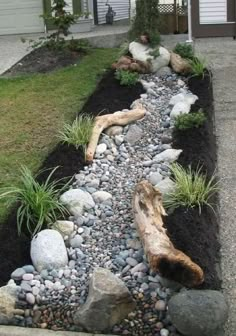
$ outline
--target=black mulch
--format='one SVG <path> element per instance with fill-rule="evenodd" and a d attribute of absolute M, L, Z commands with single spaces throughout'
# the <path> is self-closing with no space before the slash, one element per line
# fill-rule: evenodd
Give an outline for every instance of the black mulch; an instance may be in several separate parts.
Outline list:
<path fill-rule="evenodd" d="M 109 70 L 98 85 L 96 90 L 91 96 L 85 104 L 82 111 L 93 115 L 112 113 L 124 109 L 128 109 L 133 101 L 139 98 L 140 94 L 144 92 L 144 91 L 140 83 L 131 88 L 120 86 L 118 82 L 114 77 L 114 72 Z M 31 262 L 29 254 L 30 246 L 30 239 L 27 235 L 23 234 L 19 237 L 17 233 L 16 218 L 16 210 L 18 209 L 14 208 L 5 223 L 0 224 L 0 286 L 5 284 L 8 281 L 13 270 Z M 65 177 L 69 177 L 79 172 L 85 165 L 84 156 L 82 149 L 75 150 L 73 146 L 58 144 L 52 152 L 46 159 L 42 165 L 41 169 L 50 168 L 60 166 L 53 176 L 54 179 L 59 179 Z M 40 181 L 44 181 L 49 173 L 44 173 L 39 178 Z"/>
<path fill-rule="evenodd" d="M 201 266 L 205 274 L 205 280 L 201 288 L 220 289 L 221 285 L 221 278 L 219 269 L 220 259 L 220 246 L 218 234 L 219 230 L 217 211 L 214 213 L 210 208 L 204 207 L 200 216 L 198 209 L 177 208 L 174 213 L 165 218 L 165 223 L 170 237 L 176 247 L 185 253 L 195 262 Z M 174 134 L 174 148 L 180 148 L 184 150 L 178 161 L 182 166 L 187 167 L 190 165 L 195 168 L 199 166 L 203 167 L 203 171 L 207 173 L 209 177 L 214 173 L 216 165 L 216 141 L 214 133 L 213 98 L 211 77 L 207 74 L 203 80 L 196 77 L 190 78 L 188 84 L 191 91 L 200 98 L 192 108 L 193 113 L 202 108 L 207 116 L 207 121 L 203 127 L 196 129 Z M 217 205 L 217 197 L 212 201 Z"/>
<path fill-rule="evenodd" d="M 74 64 L 78 64 L 83 56 L 83 54 L 75 51 L 71 51 L 67 49 L 62 50 L 50 49 L 46 47 L 40 47 L 35 49 L 29 54 L 23 58 L 17 63 L 3 74 L 5 76 L 17 76 L 26 74 L 41 73 L 45 73 L 59 69 Z"/>

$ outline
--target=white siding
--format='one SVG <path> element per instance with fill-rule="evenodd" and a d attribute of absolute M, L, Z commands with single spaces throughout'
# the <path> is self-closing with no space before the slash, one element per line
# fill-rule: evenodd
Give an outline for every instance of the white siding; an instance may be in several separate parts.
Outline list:
<path fill-rule="evenodd" d="M 200 19 L 200 24 L 207 24 L 222 23 L 227 22 L 227 0 L 199 0 L 199 4 L 200 8 L 199 7 Z"/>
<path fill-rule="evenodd" d="M 114 18 L 115 22 L 116 21 L 129 18 L 130 4 L 129 0 L 109 0 L 109 3 L 113 9 L 116 13 L 116 15 Z M 97 0 L 98 19 L 98 23 L 101 24 L 105 23 L 105 18 L 108 8 L 108 6 L 106 6 L 107 0 Z"/>
<path fill-rule="evenodd" d="M 9 34 L 34 33 L 44 31 L 44 24 L 43 20 L 40 16 L 43 12 L 42 0 L 0 0 L 0 35 Z"/>

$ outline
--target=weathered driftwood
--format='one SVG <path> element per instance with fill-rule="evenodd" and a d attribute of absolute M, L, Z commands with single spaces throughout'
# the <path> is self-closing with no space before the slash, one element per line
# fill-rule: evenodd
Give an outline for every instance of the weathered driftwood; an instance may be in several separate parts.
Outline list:
<path fill-rule="evenodd" d="M 178 282 L 186 286 L 191 287 L 196 286 L 202 283 L 204 279 L 204 275 L 202 269 L 196 264 L 186 255 L 182 252 L 176 249 L 168 237 L 166 229 L 163 226 L 162 216 L 166 215 L 165 211 L 162 205 L 162 194 L 147 181 L 141 181 L 136 187 L 133 199 L 133 209 L 135 221 L 144 247 L 144 250 L 150 264 L 151 269 L 157 272 L 164 277 Z"/>
<path fill-rule="evenodd" d="M 123 126 L 140 119 L 144 117 L 146 112 L 146 111 L 141 104 L 134 109 L 127 112 L 116 112 L 113 114 L 109 114 L 102 116 L 100 116 L 96 117 L 92 134 L 89 144 L 86 151 L 86 161 L 90 163 L 93 159 L 99 139 L 100 136 L 103 131 L 104 130 L 109 127 L 114 125 Z"/>
<path fill-rule="evenodd" d="M 172 68 L 176 73 L 183 74 L 187 74 L 191 72 L 191 66 L 188 60 L 187 60 L 183 58 L 179 55 L 173 52 L 171 52 L 171 54 L 170 63 Z"/>

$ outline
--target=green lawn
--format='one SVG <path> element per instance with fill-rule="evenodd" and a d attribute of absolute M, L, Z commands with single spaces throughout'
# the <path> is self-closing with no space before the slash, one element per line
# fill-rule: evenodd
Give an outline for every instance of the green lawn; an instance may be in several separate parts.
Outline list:
<path fill-rule="evenodd" d="M 0 187 L 16 185 L 19 183 L 18 173 L 19 168 L 22 164 L 26 165 L 35 172 L 49 152 L 50 152 L 58 141 L 57 135 L 62 126 L 65 121 L 71 121 L 75 115 L 81 108 L 87 98 L 94 90 L 98 81 L 99 77 L 103 72 L 105 68 L 108 68 L 118 55 L 118 49 L 97 49 L 92 51 L 76 66 L 71 66 L 48 74 L 27 76 L 11 79 L 0 78 Z M 6 216 L 7 210 L 2 200 L 0 203 L 0 221 Z"/>

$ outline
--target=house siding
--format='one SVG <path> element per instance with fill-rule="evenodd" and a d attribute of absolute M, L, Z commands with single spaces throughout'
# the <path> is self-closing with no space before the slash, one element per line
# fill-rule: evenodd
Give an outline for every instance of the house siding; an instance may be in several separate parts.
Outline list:
<path fill-rule="evenodd" d="M 236 7 L 235 0 L 193 0 L 192 3 L 192 29 L 194 37 L 232 37 L 236 35 L 235 13 Z"/>
<path fill-rule="evenodd" d="M 127 19 L 129 18 L 130 8 L 130 1 L 128 0 L 110 0 L 109 3 L 113 9 L 116 13 L 115 18 L 114 16 L 114 21 L 118 21 L 123 19 Z M 97 0 L 97 8 L 98 24 L 102 24 L 106 22 L 106 15 L 108 8 L 106 5 L 107 1 L 108 0 Z"/>

